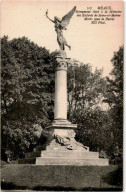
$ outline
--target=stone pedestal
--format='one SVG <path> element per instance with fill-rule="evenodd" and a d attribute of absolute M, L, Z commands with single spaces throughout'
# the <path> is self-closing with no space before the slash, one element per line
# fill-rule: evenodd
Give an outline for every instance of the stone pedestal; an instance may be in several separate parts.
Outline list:
<path fill-rule="evenodd" d="M 70 62 L 70 58 L 67 58 L 66 54 L 64 51 L 60 51 L 56 57 L 55 60 L 55 93 L 54 116 L 54 120 L 51 124 L 47 126 L 45 130 L 42 132 L 44 137 L 46 137 L 47 140 L 44 146 L 46 147 L 40 146 L 35 148 L 34 152 L 27 153 L 25 156 L 25 159 L 21 159 L 17 162 L 20 164 L 25 164 L 48 165 L 75 165 L 79 166 L 84 165 L 90 165 L 105 166 L 109 165 L 109 163 L 108 159 L 105 159 L 99 158 L 99 153 L 97 152 L 91 152 L 89 151 L 89 147 L 84 146 L 80 143 L 75 140 L 75 130 L 78 126 L 75 124 L 70 124 L 72 123 L 67 120 L 67 68 Z"/>
<path fill-rule="evenodd" d="M 88 166 L 108 166 L 109 164 L 109 160 L 107 159 L 99 158 L 99 153 L 97 152 L 93 152 L 89 151 L 89 147 L 84 146 L 80 143 L 79 143 L 74 139 L 75 135 L 75 131 L 74 131 L 77 127 L 76 125 L 72 124 L 67 124 L 61 123 L 63 124 L 53 123 L 45 129 L 45 136 L 47 136 L 46 148 L 44 151 L 41 147 L 35 148 L 34 152 L 26 153 L 25 155 L 25 159 L 22 159 L 18 160 L 19 165 L 20 164 L 26 164 L 47 165 L 63 165 Z"/>

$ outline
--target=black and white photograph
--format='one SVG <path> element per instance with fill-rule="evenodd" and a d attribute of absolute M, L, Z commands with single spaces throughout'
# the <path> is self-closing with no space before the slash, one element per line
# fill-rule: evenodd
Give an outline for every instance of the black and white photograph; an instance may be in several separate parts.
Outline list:
<path fill-rule="evenodd" d="M 123 124 L 123 82 L 124 75 L 123 71 L 124 67 L 124 0 L 113 1 L 101 0 L 74 1 L 66 0 L 62 1 L 56 0 L 1 0 L 1 18 L 0 22 L 1 28 L 0 32 L 1 46 L 1 192 L 120 192 L 124 191 L 123 170 L 124 153 L 123 150 L 124 131 Z"/>

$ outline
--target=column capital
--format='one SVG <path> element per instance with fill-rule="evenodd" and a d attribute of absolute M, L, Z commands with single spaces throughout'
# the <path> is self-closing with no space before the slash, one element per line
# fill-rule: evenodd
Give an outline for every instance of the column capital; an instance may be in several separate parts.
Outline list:
<path fill-rule="evenodd" d="M 67 71 L 67 68 L 70 63 L 70 58 L 64 58 L 57 56 L 56 55 L 55 62 L 56 62 L 55 65 L 55 71 L 57 71 L 62 70 Z"/>
<path fill-rule="evenodd" d="M 57 53 L 56 57 L 55 58 L 55 71 L 57 71 L 62 70 L 67 71 L 67 68 L 70 63 L 70 58 L 67 58 L 67 55 L 65 51 L 63 50 L 59 50 Z"/>

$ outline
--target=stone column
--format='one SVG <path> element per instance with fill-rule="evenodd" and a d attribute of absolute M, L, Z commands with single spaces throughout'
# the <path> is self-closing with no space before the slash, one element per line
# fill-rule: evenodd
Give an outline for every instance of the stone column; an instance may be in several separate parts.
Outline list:
<path fill-rule="evenodd" d="M 66 58 L 66 53 L 62 51 L 63 52 L 59 54 L 61 55 L 57 55 L 55 61 L 56 68 L 55 69 L 55 95 L 54 112 L 54 120 L 67 120 L 67 67 L 70 59 Z"/>

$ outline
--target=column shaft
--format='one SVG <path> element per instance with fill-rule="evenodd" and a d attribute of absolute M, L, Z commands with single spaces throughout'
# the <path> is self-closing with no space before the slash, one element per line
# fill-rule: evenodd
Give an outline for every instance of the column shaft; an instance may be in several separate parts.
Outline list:
<path fill-rule="evenodd" d="M 61 119 L 66 120 L 67 118 L 67 72 L 64 70 L 59 70 L 55 72 L 55 98 L 54 113 L 54 119 Z"/>

